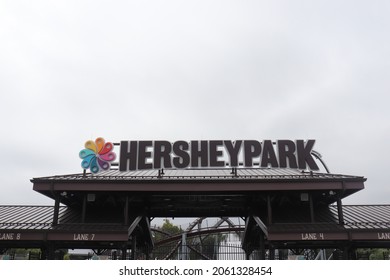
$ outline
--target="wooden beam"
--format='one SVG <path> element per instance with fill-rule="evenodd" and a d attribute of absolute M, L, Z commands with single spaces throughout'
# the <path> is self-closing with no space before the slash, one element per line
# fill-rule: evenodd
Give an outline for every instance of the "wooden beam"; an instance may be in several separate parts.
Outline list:
<path fill-rule="evenodd" d="M 128 230 L 128 236 L 130 237 L 132 234 L 134 230 L 141 220 L 142 218 L 142 216 L 137 216 L 134 220 L 130 226 Z"/>
<path fill-rule="evenodd" d="M 267 238 L 268 236 L 268 231 L 267 227 L 258 216 L 253 216 L 253 217 L 255 221 L 262 231 Z"/>

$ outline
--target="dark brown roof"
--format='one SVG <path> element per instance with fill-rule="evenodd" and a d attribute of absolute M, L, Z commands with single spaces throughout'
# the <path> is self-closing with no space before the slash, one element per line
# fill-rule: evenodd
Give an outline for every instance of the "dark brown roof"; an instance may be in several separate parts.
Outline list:
<path fill-rule="evenodd" d="M 337 207 L 333 204 L 316 210 L 314 216 L 315 220 L 313 223 L 309 221 L 301 222 L 305 220 L 304 213 L 290 209 L 284 212 L 288 212 L 288 219 L 276 221 L 276 217 L 271 225 L 267 225 L 268 240 L 274 243 L 275 246 L 285 246 L 289 242 L 295 246 L 299 247 L 302 242 L 306 242 L 310 246 L 331 247 L 341 241 L 354 242 L 356 247 L 373 247 L 390 246 L 389 232 L 390 230 L 390 205 L 346 205 L 342 207 L 343 212 L 344 224 L 339 224 Z M 245 231 L 244 242 L 250 245 L 258 240 L 261 231 L 257 226 L 255 220 L 250 218 L 248 228 L 250 229 Z"/>
<path fill-rule="evenodd" d="M 295 169 L 251 168 L 240 168 L 234 169 L 223 168 L 219 169 L 171 169 L 162 171 L 156 170 L 121 172 L 117 170 L 111 170 L 96 174 L 86 173 L 51 176 L 32 179 L 33 185 L 33 190 L 52 198 L 57 194 L 62 193 L 73 194 L 73 198 L 69 196 L 61 201 L 64 205 L 80 204 L 80 197 L 77 193 L 109 192 L 113 195 L 117 193 L 125 193 L 129 195 L 136 193 L 142 193 L 147 196 L 153 196 L 157 194 L 166 193 L 172 194 L 195 193 L 202 195 L 211 193 L 228 194 L 234 193 L 238 194 L 249 193 L 254 193 L 296 191 L 339 191 L 342 198 L 364 189 L 365 177 L 347 175 L 300 171 Z M 335 197 L 323 197 L 324 203 L 329 204 L 335 202 Z M 204 215 L 198 213 L 193 216 Z"/>
<path fill-rule="evenodd" d="M 137 211 L 144 208 L 148 204 L 148 215 L 155 217 L 165 217 L 173 214 L 177 217 L 195 217 L 207 215 L 216 216 L 247 216 L 247 201 L 264 204 L 264 195 L 272 194 L 275 199 L 273 203 L 285 204 L 284 196 L 288 196 L 291 203 L 300 203 L 300 192 L 311 192 L 313 200 L 328 205 L 336 201 L 339 195 L 343 198 L 363 189 L 365 178 L 360 176 L 355 176 L 302 171 L 294 169 L 254 168 L 222 168 L 220 169 L 182 169 L 156 170 L 121 172 L 117 170 L 111 170 L 96 174 L 86 173 L 51 176 L 32 179 L 34 190 L 51 198 L 60 197 L 62 204 L 74 207 L 81 207 L 86 194 L 95 194 L 96 198 L 95 205 L 103 206 L 110 199 L 119 205 L 123 205 L 125 197 L 132 197 L 131 211 Z M 206 196 L 215 201 L 209 201 L 199 204 L 199 196 Z M 167 208 L 167 199 L 170 199 L 171 208 Z M 328 195 L 330 191 L 336 195 Z"/>
<path fill-rule="evenodd" d="M 54 207 L 50 206 L 0 206 L 0 229 L 12 230 L 13 229 L 28 230 L 32 230 L 51 229 L 53 217 Z M 67 207 L 61 206 L 59 210 L 59 223 L 72 223 L 80 221 L 79 214 Z"/>
<path fill-rule="evenodd" d="M 0 206 L 0 229 L 14 229 L 27 230 L 52 229 L 51 221 L 52 222 L 54 207 L 50 206 Z M 344 228 L 355 230 L 390 229 L 390 205 L 343 205 L 344 221 L 345 221 Z M 75 211 L 65 206 L 61 206 L 59 213 L 59 225 L 56 227 L 60 228 L 64 225 L 68 224 L 70 228 L 76 228 L 82 225 L 77 223 L 81 220 L 79 214 Z M 328 217 L 322 217 L 320 221 L 316 225 L 319 227 L 326 227 L 327 225 L 335 225 L 334 221 L 337 221 L 337 208 L 333 205 L 329 205 Z M 300 228 L 305 224 L 290 224 L 290 228 Z M 90 224 L 91 227 L 96 227 L 97 225 Z"/>
<path fill-rule="evenodd" d="M 343 205 L 344 221 L 344 227 L 348 229 L 362 229 L 360 230 L 369 229 L 390 229 L 390 205 Z M 331 206 L 330 209 L 337 218 L 337 209 L 335 206 Z"/>

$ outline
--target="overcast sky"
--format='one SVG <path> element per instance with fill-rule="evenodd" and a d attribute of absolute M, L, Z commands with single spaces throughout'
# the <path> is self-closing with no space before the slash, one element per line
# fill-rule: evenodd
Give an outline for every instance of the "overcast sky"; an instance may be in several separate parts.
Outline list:
<path fill-rule="evenodd" d="M 81 172 L 79 153 L 86 140 L 104 137 L 107 141 L 118 142 L 122 140 L 165 140 L 316 139 L 315 150 L 319 151 L 332 173 L 363 176 L 367 178 L 364 190 L 343 201 L 348 204 L 390 204 L 389 164 L 390 122 L 390 2 L 386 0 L 316 1 L 226 1 L 79 1 L 40 1 L 0 0 L 0 100 L 1 144 L 0 204 L 54 204 L 50 200 L 32 190 L 31 178 Z"/>

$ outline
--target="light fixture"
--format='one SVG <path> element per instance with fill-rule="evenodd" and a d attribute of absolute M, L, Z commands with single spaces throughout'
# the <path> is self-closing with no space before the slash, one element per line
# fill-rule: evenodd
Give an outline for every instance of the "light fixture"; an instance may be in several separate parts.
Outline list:
<path fill-rule="evenodd" d="M 96 198 L 96 195 L 92 193 L 88 193 L 90 194 L 87 194 L 87 201 L 90 202 L 94 202 Z"/>
<path fill-rule="evenodd" d="M 300 196 L 301 201 L 309 201 L 309 194 L 307 193 L 301 193 Z"/>

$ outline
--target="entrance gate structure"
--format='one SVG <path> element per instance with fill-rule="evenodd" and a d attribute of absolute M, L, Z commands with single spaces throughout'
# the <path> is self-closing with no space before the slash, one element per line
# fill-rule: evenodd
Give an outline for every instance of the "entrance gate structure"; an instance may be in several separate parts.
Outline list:
<path fill-rule="evenodd" d="M 365 177 L 303 171 L 292 169 L 254 168 L 224 168 L 220 169 L 181 169 L 130 171 L 109 170 L 97 174 L 85 173 L 36 178 L 32 179 L 33 190 L 53 199 L 54 206 L 0 206 L 0 254 L 8 248 L 41 248 L 43 259 L 54 259 L 56 249 L 92 248 L 98 255 L 105 250 L 117 249 L 123 259 L 149 258 L 151 252 L 156 245 L 154 241 L 150 222 L 155 217 L 241 217 L 245 222 L 245 227 L 234 229 L 242 233 L 242 246 L 248 259 L 274 259 L 276 250 L 291 249 L 299 254 L 306 249 L 336 249 L 343 259 L 354 259 L 354 249 L 372 247 L 390 248 L 390 205 L 375 205 L 347 206 L 342 204 L 342 199 L 364 189 Z"/>

